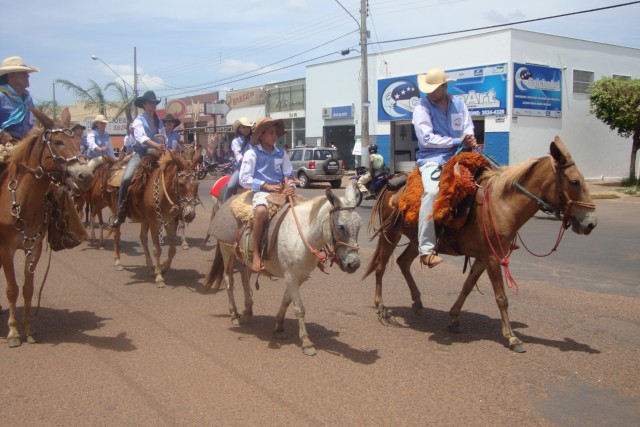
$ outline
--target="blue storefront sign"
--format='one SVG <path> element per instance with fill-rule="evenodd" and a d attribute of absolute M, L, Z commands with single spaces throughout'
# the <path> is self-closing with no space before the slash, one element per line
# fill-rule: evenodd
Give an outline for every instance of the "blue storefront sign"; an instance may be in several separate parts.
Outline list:
<path fill-rule="evenodd" d="M 352 106 L 339 106 L 335 107 L 331 107 L 331 114 L 330 118 L 333 119 L 344 119 L 353 118 L 353 110 Z"/>
<path fill-rule="evenodd" d="M 506 115 L 507 89 L 507 64 L 496 64 L 484 66 L 446 71 L 449 77 L 457 80 L 449 83 L 448 93 L 462 98 L 473 116 L 497 116 Z M 411 120 L 414 107 L 419 103 L 419 98 L 427 95 L 419 91 L 417 80 L 417 75 L 378 80 L 378 86 L 379 101 L 378 106 L 378 121 Z"/>
<path fill-rule="evenodd" d="M 561 118 L 562 80 L 562 71 L 558 68 L 554 68 L 535 65 L 514 63 L 514 86 L 513 113 L 515 117 L 516 115 Z"/>

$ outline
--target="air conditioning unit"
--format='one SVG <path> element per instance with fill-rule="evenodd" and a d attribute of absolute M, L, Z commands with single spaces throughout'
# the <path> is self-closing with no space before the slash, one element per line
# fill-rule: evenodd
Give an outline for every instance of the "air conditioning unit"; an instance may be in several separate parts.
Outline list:
<path fill-rule="evenodd" d="M 331 117 L 331 108 L 323 108 L 322 111 L 322 118 L 325 119 L 330 119 Z"/>

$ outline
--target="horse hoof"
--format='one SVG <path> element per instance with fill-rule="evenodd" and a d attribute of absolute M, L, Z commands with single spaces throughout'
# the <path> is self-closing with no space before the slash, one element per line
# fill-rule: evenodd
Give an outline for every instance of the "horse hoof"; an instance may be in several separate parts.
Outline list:
<path fill-rule="evenodd" d="M 316 350 L 314 346 L 310 346 L 310 347 L 303 348 L 303 353 L 308 356 L 314 356 L 317 354 Z"/>
<path fill-rule="evenodd" d="M 28 335 L 27 338 L 27 342 L 31 344 L 39 343 L 38 342 L 38 341 L 35 337 L 35 335 Z"/>
<path fill-rule="evenodd" d="M 242 320 L 241 322 L 240 318 L 232 318 L 231 321 L 232 324 L 236 326 L 241 326 L 242 324 Z"/>
<path fill-rule="evenodd" d="M 115 267 L 117 271 L 121 271 L 123 270 L 123 266 L 121 265 L 116 265 L 116 267 Z"/>
<path fill-rule="evenodd" d="M 21 345 L 21 341 L 20 338 L 16 337 L 17 338 L 8 338 L 8 346 L 11 348 L 19 347 Z"/>
<path fill-rule="evenodd" d="M 412 307 L 415 314 L 420 314 L 423 309 L 424 308 L 422 303 L 421 300 L 419 300 L 413 303 Z"/>
<path fill-rule="evenodd" d="M 165 285 L 164 281 L 157 281 L 156 283 L 156 287 L 159 288 L 164 288 L 165 286 Z"/>
<path fill-rule="evenodd" d="M 189 250 L 190 248 L 191 247 L 187 244 L 183 244 L 182 247 L 183 250 Z"/>
<path fill-rule="evenodd" d="M 522 343 L 518 343 L 516 344 L 510 345 L 510 349 L 517 353 L 525 353 L 526 351 Z"/>
<path fill-rule="evenodd" d="M 104 247 L 100 246 L 98 249 L 101 251 L 104 250 Z"/>

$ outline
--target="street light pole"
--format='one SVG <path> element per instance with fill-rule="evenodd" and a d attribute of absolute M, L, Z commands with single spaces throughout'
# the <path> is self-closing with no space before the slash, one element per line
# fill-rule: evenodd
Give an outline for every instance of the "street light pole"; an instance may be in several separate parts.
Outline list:
<path fill-rule="evenodd" d="M 53 117 L 54 123 L 57 119 L 57 116 L 56 109 L 57 111 L 56 104 L 55 85 L 55 82 L 52 83 L 53 91 L 53 106 L 52 104 L 53 110 Z"/>
<path fill-rule="evenodd" d="M 361 159 L 360 166 L 369 167 L 369 157 L 367 154 L 367 148 L 369 144 L 369 107 L 370 103 L 368 93 L 368 66 L 367 43 L 367 31 L 366 27 L 367 9 L 367 0 L 361 0 L 360 15 L 360 22 L 337 0 L 334 1 L 355 21 L 359 28 L 360 36 L 361 70 Z"/>
<path fill-rule="evenodd" d="M 137 60 L 136 47 L 134 47 L 134 76 L 134 80 L 133 85 L 134 83 L 133 90 L 134 98 L 138 98 L 137 83 L 138 78 L 137 73 Z M 134 116 L 137 116 L 137 108 L 134 103 Z"/>

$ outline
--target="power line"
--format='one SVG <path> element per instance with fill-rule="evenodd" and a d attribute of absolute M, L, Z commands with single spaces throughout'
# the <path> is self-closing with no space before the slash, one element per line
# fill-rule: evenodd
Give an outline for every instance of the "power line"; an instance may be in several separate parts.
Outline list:
<path fill-rule="evenodd" d="M 458 34 L 483 30 L 492 29 L 508 26 L 516 25 L 546 20 L 582 14 L 606 10 L 627 6 L 638 4 L 640 3 L 639 1 L 625 3 L 580 11 L 579 11 L 545 17 L 519 21 L 509 23 L 493 25 L 491 26 L 478 27 L 471 29 L 453 31 L 435 34 L 398 39 L 383 41 L 378 41 L 377 44 L 382 44 L 406 41 L 443 36 Z"/>

